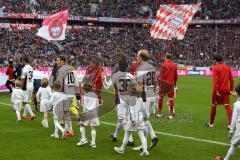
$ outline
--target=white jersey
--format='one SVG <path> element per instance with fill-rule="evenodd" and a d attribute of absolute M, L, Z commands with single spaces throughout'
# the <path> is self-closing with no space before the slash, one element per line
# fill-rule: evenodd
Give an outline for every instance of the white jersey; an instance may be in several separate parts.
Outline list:
<path fill-rule="evenodd" d="M 68 97 L 74 97 L 78 91 L 77 92 L 78 83 L 76 82 L 77 80 L 76 74 L 73 67 L 69 65 L 65 65 L 61 66 L 58 70 L 57 76 L 57 80 L 59 80 L 62 84 L 62 90 L 66 95 Z"/>
<path fill-rule="evenodd" d="M 143 85 L 144 92 L 143 93 L 144 98 L 156 97 L 155 85 L 156 81 L 156 71 L 155 67 L 148 63 L 149 62 L 144 62 L 138 67 L 137 71 L 136 76 L 137 74 L 137 82 L 142 83 Z"/>
<path fill-rule="evenodd" d="M 11 96 L 11 102 L 14 104 L 20 102 L 18 101 L 22 101 L 23 103 L 24 98 L 24 94 L 22 89 L 20 88 L 14 88 Z"/>
<path fill-rule="evenodd" d="M 236 130 L 236 125 L 239 124 L 240 124 L 240 97 L 234 104 L 233 114 L 232 119 L 230 130 L 230 131 L 232 134 L 235 128 Z"/>
<path fill-rule="evenodd" d="M 116 93 L 117 93 L 117 97 L 118 97 L 120 101 L 118 102 L 122 103 L 126 103 L 126 99 L 127 99 L 129 95 L 127 91 L 128 85 L 132 83 L 136 83 L 136 81 L 133 75 L 129 73 L 125 72 L 117 71 L 119 72 L 117 72 L 112 75 L 112 79 L 108 82 L 105 81 L 104 84 L 105 88 L 107 89 L 111 87 L 113 85 L 114 85 Z"/>
<path fill-rule="evenodd" d="M 94 109 L 98 107 L 99 106 L 99 102 L 97 94 L 93 92 L 88 92 L 90 93 L 85 93 L 83 97 L 83 112 L 86 112 L 87 110 L 89 111 Z"/>
<path fill-rule="evenodd" d="M 50 87 L 49 86 L 45 88 L 41 87 L 39 89 L 36 95 L 38 101 L 41 100 L 50 100 L 51 96 L 52 96 L 52 92 Z"/>
<path fill-rule="evenodd" d="M 54 105 L 52 106 L 57 106 L 58 105 L 64 101 L 66 101 L 66 97 L 64 93 L 62 92 L 54 92 L 51 97 L 50 100 L 50 104 Z"/>
<path fill-rule="evenodd" d="M 27 66 L 26 64 L 22 70 L 22 73 L 21 78 L 24 79 L 25 79 L 23 87 L 23 90 L 28 90 L 28 88 L 32 88 L 33 86 L 33 69 L 28 63 Z"/>

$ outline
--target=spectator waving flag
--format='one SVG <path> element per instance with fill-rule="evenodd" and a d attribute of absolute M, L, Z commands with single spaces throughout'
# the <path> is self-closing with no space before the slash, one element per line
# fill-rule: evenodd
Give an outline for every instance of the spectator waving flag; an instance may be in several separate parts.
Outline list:
<path fill-rule="evenodd" d="M 188 26 L 193 18 L 194 14 L 199 10 L 201 3 L 197 4 L 183 5 L 172 5 L 174 4 L 166 5 L 160 5 L 160 9 L 157 11 L 157 15 L 155 20 L 151 28 L 151 36 L 152 38 L 161 39 L 165 39 L 170 40 L 174 38 L 181 40 L 183 39 Z"/>
<path fill-rule="evenodd" d="M 42 26 L 38 31 L 37 36 L 41 37 L 49 41 L 55 41 L 64 40 L 65 38 L 65 32 L 67 24 L 68 16 L 68 10 L 64 10 L 64 11 L 59 12 L 48 17 L 43 21 Z"/>

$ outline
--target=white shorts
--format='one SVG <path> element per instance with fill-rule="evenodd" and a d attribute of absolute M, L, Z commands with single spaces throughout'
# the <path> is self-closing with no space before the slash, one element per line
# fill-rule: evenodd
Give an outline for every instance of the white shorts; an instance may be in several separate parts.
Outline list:
<path fill-rule="evenodd" d="M 28 103 L 30 103 L 32 98 L 33 90 L 33 86 L 27 86 L 27 90 L 23 91 L 24 95 L 24 97 L 23 102 Z"/>
<path fill-rule="evenodd" d="M 143 102 L 144 108 L 147 115 L 146 114 L 147 118 L 149 118 L 152 112 L 156 102 L 157 97 L 148 97 L 147 99 L 146 97 L 146 102 Z"/>
<path fill-rule="evenodd" d="M 99 118 L 95 118 L 91 120 L 82 121 L 79 123 L 85 126 L 89 126 L 90 124 L 91 127 L 95 127 L 100 125 Z"/>
<path fill-rule="evenodd" d="M 17 110 L 21 111 L 22 105 L 22 101 L 20 100 L 16 100 L 13 105 L 14 110 L 16 111 Z"/>
<path fill-rule="evenodd" d="M 117 116 L 118 120 L 122 120 L 126 119 L 127 111 L 126 109 L 127 107 L 125 103 L 120 103 L 122 104 L 118 104 L 116 109 L 117 113 Z"/>
<path fill-rule="evenodd" d="M 47 99 L 43 99 L 45 100 L 41 100 L 40 105 L 40 112 L 47 112 L 50 108 L 50 101 Z"/>
<path fill-rule="evenodd" d="M 136 113 L 135 114 L 135 118 L 136 116 L 135 121 L 135 125 L 133 126 L 132 122 L 129 120 L 128 120 L 126 125 L 125 128 L 126 131 L 132 131 L 145 130 L 145 124 L 142 113 L 140 112 Z"/>

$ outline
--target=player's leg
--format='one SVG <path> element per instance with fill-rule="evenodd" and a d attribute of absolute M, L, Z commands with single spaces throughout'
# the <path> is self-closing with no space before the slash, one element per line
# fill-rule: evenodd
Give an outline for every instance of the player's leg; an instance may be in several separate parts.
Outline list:
<path fill-rule="evenodd" d="M 162 117 L 162 112 L 163 104 L 163 100 L 164 96 L 160 96 L 159 94 L 158 101 L 158 112 L 157 117 L 160 117 L 158 118 Z"/>
<path fill-rule="evenodd" d="M 232 110 L 230 106 L 230 96 L 229 95 L 225 95 L 224 98 L 223 102 L 224 102 L 225 109 L 227 114 L 228 120 L 228 128 L 230 128 L 232 116 Z"/>
<path fill-rule="evenodd" d="M 80 122 L 80 129 L 81 137 L 80 141 L 75 145 L 80 146 L 88 143 L 86 136 L 86 133 L 85 126 L 88 126 L 89 124 L 89 120 L 82 122 Z"/>
<path fill-rule="evenodd" d="M 169 108 L 169 119 L 173 119 L 174 113 L 174 89 L 172 89 L 168 94 Z"/>
<path fill-rule="evenodd" d="M 150 154 L 149 153 L 147 149 L 147 140 L 145 136 L 144 135 L 144 131 L 142 130 L 138 130 L 138 134 L 141 141 L 143 152 L 141 154 L 142 156 L 146 156 Z"/>
<path fill-rule="evenodd" d="M 150 146 L 150 148 L 152 148 L 156 146 L 158 142 L 158 139 L 149 120 L 153 105 L 154 105 L 155 98 L 151 97 L 152 98 L 148 98 L 147 97 L 146 102 L 143 103 L 145 108 L 146 108 L 147 117 L 146 126 L 147 133 L 151 136 L 151 140 L 152 142 Z"/>
<path fill-rule="evenodd" d="M 10 93 L 12 93 L 12 89 L 10 85 L 11 84 L 9 80 L 7 80 L 5 86 L 9 89 Z"/>
<path fill-rule="evenodd" d="M 27 97 L 26 101 L 27 99 L 27 102 L 24 107 L 25 109 L 26 107 L 26 111 L 30 114 L 30 119 L 33 120 L 35 119 L 35 115 L 32 111 L 30 104 L 32 98 L 33 88 L 34 87 L 28 87 L 27 94 L 26 99 Z"/>
<path fill-rule="evenodd" d="M 72 97 L 68 97 L 67 100 L 66 106 L 64 106 L 64 113 L 65 127 L 66 131 L 67 129 L 66 136 L 74 136 L 73 130 L 72 127 L 72 122 L 70 114 L 70 107 L 72 99 Z"/>
<path fill-rule="evenodd" d="M 234 154 L 236 150 L 238 145 L 236 144 L 231 144 L 231 147 L 230 147 L 226 156 L 224 159 L 225 160 L 230 160 L 231 158 Z"/>
<path fill-rule="evenodd" d="M 117 140 L 118 135 L 121 129 L 122 127 L 123 129 L 123 122 L 125 115 L 126 112 L 125 111 L 123 104 L 117 104 L 116 108 L 117 116 L 117 122 L 114 134 L 111 136 L 113 141 L 114 142 L 118 141 Z"/>
<path fill-rule="evenodd" d="M 127 145 L 129 139 L 130 133 L 129 131 L 125 131 L 124 137 L 123 140 L 121 147 L 114 147 L 114 149 L 117 153 L 122 154 L 124 153 L 126 145 Z"/>
<path fill-rule="evenodd" d="M 46 112 L 48 111 L 44 112 L 43 119 L 43 123 L 45 128 L 48 128 L 49 127 L 48 120 L 48 112 Z"/>
<path fill-rule="evenodd" d="M 96 130 L 94 126 L 92 126 L 91 129 L 91 134 L 92 140 L 90 145 L 92 148 L 96 148 Z"/>
<path fill-rule="evenodd" d="M 14 109 L 17 117 L 17 121 L 20 122 L 21 120 L 20 112 L 21 108 L 22 103 L 21 105 L 22 102 L 16 102 L 18 103 L 14 104 Z"/>
<path fill-rule="evenodd" d="M 213 127 L 214 126 L 214 122 L 216 114 L 217 101 L 217 97 L 214 95 L 212 95 L 212 104 L 210 116 L 210 121 L 206 123 L 206 126 L 209 127 Z"/>
<path fill-rule="evenodd" d="M 63 129 L 59 122 L 58 118 L 54 118 L 54 124 L 55 128 L 54 135 L 56 139 L 58 136 L 58 131 L 59 129 L 62 133 L 62 139 L 64 137 L 65 133 L 65 129 Z"/>

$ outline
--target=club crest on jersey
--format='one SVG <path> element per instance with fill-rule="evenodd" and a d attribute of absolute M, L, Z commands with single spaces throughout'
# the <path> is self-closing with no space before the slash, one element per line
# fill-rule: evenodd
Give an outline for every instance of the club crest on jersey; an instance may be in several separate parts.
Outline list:
<path fill-rule="evenodd" d="M 63 31 L 63 24 L 62 20 L 57 18 L 58 19 L 54 19 L 50 22 L 49 29 L 49 33 L 50 37 L 55 39 L 60 37 L 62 35 Z"/>

